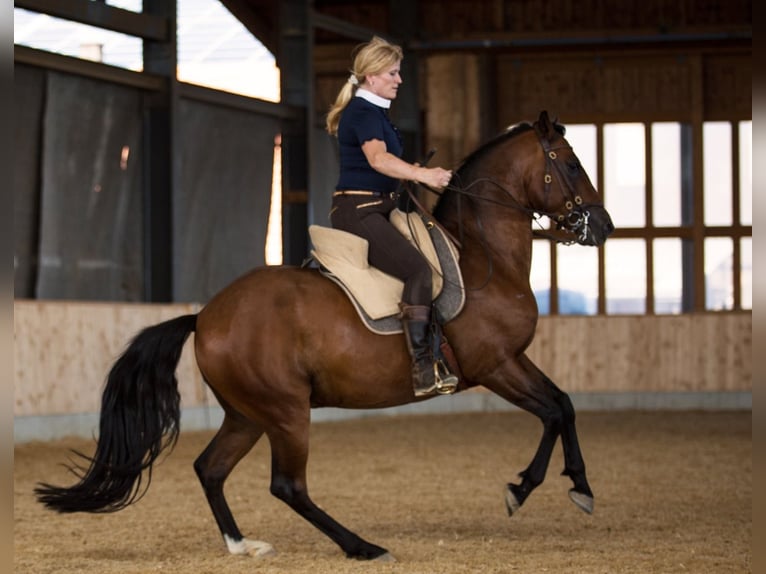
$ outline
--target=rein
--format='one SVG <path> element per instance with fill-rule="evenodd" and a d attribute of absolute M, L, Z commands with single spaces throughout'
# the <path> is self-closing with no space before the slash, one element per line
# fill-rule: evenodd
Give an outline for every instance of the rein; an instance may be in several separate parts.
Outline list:
<path fill-rule="evenodd" d="M 550 142 L 535 129 L 539 143 L 543 149 L 545 157 L 544 192 L 548 197 L 554 177 L 557 179 L 559 187 L 566 200 L 565 204 L 566 214 L 553 214 L 530 208 L 522 204 L 508 188 L 493 178 L 485 177 L 478 178 L 465 185 L 459 185 L 460 176 L 456 173 L 452 180 L 459 180 L 457 185 L 449 184 L 442 192 L 422 184 L 417 184 L 441 198 L 448 191 L 457 194 L 458 239 L 448 232 L 417 199 L 410 183 L 404 186 L 410 200 L 427 219 L 427 225 L 437 225 L 461 250 L 464 236 L 461 198 L 465 197 L 469 199 L 486 202 L 522 212 L 542 228 L 532 230 L 533 236 L 566 245 L 575 243 L 576 239 L 566 240 L 544 230 L 539 222 L 540 218 L 544 216 L 555 222 L 557 229 L 576 235 L 579 239 L 584 240 L 589 232 L 588 222 L 590 215 L 560 163 L 556 161 L 558 157 L 557 150 L 572 148 L 568 144 L 552 147 Z M 480 242 L 487 258 L 487 277 L 479 287 L 469 289 L 464 287 L 467 290 L 477 291 L 483 289 L 490 282 L 494 270 L 481 219 L 477 212 L 475 216 Z M 471 191 L 473 187 L 480 184 L 490 184 L 503 191 L 510 201 L 497 200 Z M 434 150 L 431 150 L 422 166 L 433 156 Z"/>
<path fill-rule="evenodd" d="M 564 239 L 543 229 L 539 221 L 543 215 L 556 223 L 556 228 L 575 235 L 582 241 L 586 239 L 589 232 L 588 224 L 590 215 L 583 203 L 582 197 L 577 194 L 568 175 L 564 171 L 558 160 L 557 150 L 566 149 L 572 150 L 571 145 L 567 144 L 552 147 L 550 141 L 535 130 L 545 155 L 544 191 L 546 198 L 550 193 L 550 188 L 555 176 L 565 200 L 566 214 L 554 214 L 526 207 L 501 183 L 491 178 L 478 178 L 465 186 L 449 184 L 445 189 L 458 194 L 457 209 L 460 241 L 456 240 L 437 223 L 458 246 L 462 247 L 463 231 L 462 205 L 460 201 L 462 196 L 518 210 L 524 213 L 541 227 L 532 231 L 534 236 L 566 245 L 574 244 L 576 239 Z M 511 199 L 512 203 L 497 200 L 469 191 L 471 187 L 481 183 L 489 183 L 500 189 Z M 407 189 L 411 199 L 422 213 L 428 216 L 428 211 L 417 201 L 411 189 Z M 444 193 L 418 183 L 432 194 L 442 197 Z M 433 156 L 434 150 L 430 151 L 428 159 Z M 481 222 L 477 220 L 477 225 L 481 230 Z M 460 179 L 457 173 L 454 179 Z"/>

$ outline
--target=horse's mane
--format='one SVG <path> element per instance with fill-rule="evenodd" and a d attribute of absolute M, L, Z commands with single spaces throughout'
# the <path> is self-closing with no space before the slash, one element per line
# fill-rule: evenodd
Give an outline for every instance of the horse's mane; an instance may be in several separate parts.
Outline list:
<path fill-rule="evenodd" d="M 485 154 L 490 149 L 503 142 L 516 136 L 534 129 L 534 124 L 528 121 L 513 125 L 480 146 L 462 160 L 454 172 L 458 176 Z M 446 205 L 450 202 L 447 200 L 455 195 L 446 190 L 441 194 L 433 208 L 433 214 L 438 219 L 442 215 Z M 559 124 L 557 120 L 553 120 L 552 124 L 554 129 L 564 137 L 566 129 L 564 125 Z"/>
<path fill-rule="evenodd" d="M 480 157 L 489 149 L 505 140 L 526 132 L 534 128 L 533 124 L 529 122 L 522 122 L 511 126 L 493 138 L 489 140 L 472 152 L 461 161 L 456 170 L 458 172 L 468 165 L 472 163 Z M 565 133 L 565 127 L 554 120 L 553 125 L 554 129 L 563 136 Z"/>
<path fill-rule="evenodd" d="M 521 133 L 526 132 L 534 128 L 530 122 L 523 122 L 518 124 L 511 126 L 502 132 L 480 146 L 462 160 L 456 170 L 459 171 L 479 158 L 489 149 L 507 139 L 509 139 Z"/>

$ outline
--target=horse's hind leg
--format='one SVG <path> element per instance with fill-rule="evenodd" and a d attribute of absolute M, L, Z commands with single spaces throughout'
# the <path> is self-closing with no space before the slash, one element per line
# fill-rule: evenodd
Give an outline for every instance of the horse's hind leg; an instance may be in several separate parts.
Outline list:
<path fill-rule="evenodd" d="M 227 414 L 219 431 L 195 462 L 194 466 L 215 519 L 229 551 L 233 554 L 249 554 L 255 556 L 264 556 L 274 552 L 273 547 L 267 543 L 243 538 L 225 498 L 223 490 L 224 482 L 238 462 L 249 452 L 264 432 L 256 426 L 242 417 Z"/>
<path fill-rule="evenodd" d="M 305 519 L 335 542 L 345 553 L 347 557 L 362 560 L 375 560 L 390 561 L 394 560 L 387 550 L 366 541 L 337 522 L 325 512 L 317 507 L 309 497 L 306 479 L 306 467 L 308 455 L 309 417 L 308 411 L 301 421 L 292 420 L 286 425 L 278 425 L 278 430 L 269 431 L 272 454 L 272 470 L 271 493 L 284 502 Z"/>

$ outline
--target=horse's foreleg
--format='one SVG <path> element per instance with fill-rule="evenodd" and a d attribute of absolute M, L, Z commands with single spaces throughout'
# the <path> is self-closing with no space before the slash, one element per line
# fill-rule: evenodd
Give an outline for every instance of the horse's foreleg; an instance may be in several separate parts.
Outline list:
<path fill-rule="evenodd" d="M 558 410 L 543 402 L 525 396 L 524 399 L 513 401 L 518 406 L 541 418 L 543 426 L 543 433 L 536 452 L 529 466 L 518 475 L 522 479 L 520 484 L 508 483 L 506 493 L 506 506 L 509 516 L 519 509 L 532 491 L 544 481 L 554 446 L 561 429 L 561 420 Z"/>
<path fill-rule="evenodd" d="M 525 356 L 521 359 L 528 371 L 537 373 L 542 378 L 549 389 L 551 395 L 560 407 L 561 417 L 561 434 L 565 465 L 562 475 L 569 476 L 575 486 L 569 492 L 570 498 L 576 505 L 589 514 L 593 512 L 593 495 L 587 480 L 584 461 L 581 451 L 575 425 L 575 411 L 569 395 L 561 390 Z"/>
<path fill-rule="evenodd" d="M 523 355 L 517 361 L 510 360 L 504 364 L 504 372 L 493 381 L 488 381 L 485 386 L 517 406 L 537 416 L 543 424 L 543 433 L 536 452 L 529 466 L 519 474 L 521 480 L 520 484 L 508 483 L 505 498 L 507 510 L 510 516 L 519 509 L 534 489 L 540 485 L 545 478 L 554 446 L 564 427 L 564 414 L 561 403 L 558 399 L 558 389 Z"/>
<path fill-rule="evenodd" d="M 562 444 L 565 462 L 565 467 L 561 475 L 569 476 L 573 482 L 574 486 L 569 492 L 570 498 L 576 505 L 589 514 L 593 512 L 594 501 L 593 494 L 587 481 L 584 462 L 580 448 L 575 425 L 575 412 L 571 400 L 567 394 L 561 391 L 557 397 L 563 413 L 562 434 Z"/>
<path fill-rule="evenodd" d="M 223 490 L 224 482 L 234 467 L 252 448 L 264 432 L 248 421 L 227 414 L 219 431 L 195 462 L 194 466 L 215 519 L 229 551 L 233 554 L 248 554 L 259 557 L 274 553 L 273 547 L 269 543 L 243 538 L 225 498 Z"/>
<path fill-rule="evenodd" d="M 268 433 L 272 451 L 272 470 L 271 493 L 284 502 L 305 519 L 335 542 L 345 553 L 347 557 L 364 560 L 394 561 L 393 557 L 385 549 L 368 542 L 344 527 L 315 505 L 309 497 L 306 480 L 306 467 L 308 455 L 308 422 L 309 418 L 307 413 L 305 424 L 297 424 L 293 420 L 287 430 L 283 427 L 278 431 Z"/>

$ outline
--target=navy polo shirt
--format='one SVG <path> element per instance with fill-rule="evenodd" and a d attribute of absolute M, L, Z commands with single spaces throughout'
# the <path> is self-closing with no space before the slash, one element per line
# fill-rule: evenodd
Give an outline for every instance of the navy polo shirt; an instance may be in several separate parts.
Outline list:
<path fill-rule="evenodd" d="M 373 139 L 384 141 L 388 152 L 398 157 L 402 157 L 403 147 L 400 135 L 388 117 L 385 109 L 372 103 L 361 97 L 355 95 L 342 112 L 337 134 L 339 146 L 340 174 L 336 190 L 363 190 L 389 193 L 397 189 L 398 180 L 382 174 L 371 167 L 361 148 L 362 144 Z"/>

